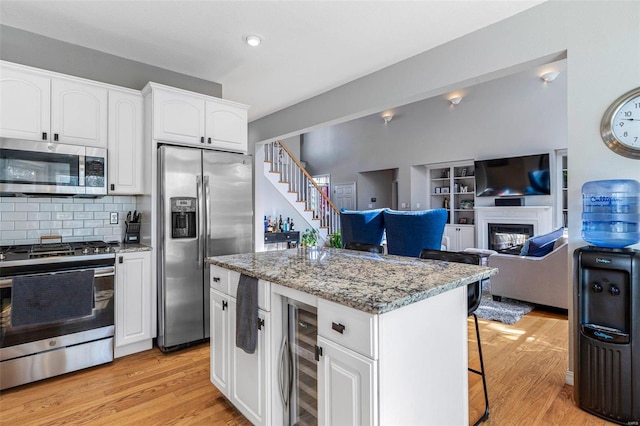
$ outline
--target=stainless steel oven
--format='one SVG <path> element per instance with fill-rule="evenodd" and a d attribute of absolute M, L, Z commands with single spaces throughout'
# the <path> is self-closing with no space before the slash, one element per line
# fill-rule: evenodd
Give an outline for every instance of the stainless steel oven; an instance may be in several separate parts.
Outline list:
<path fill-rule="evenodd" d="M 52 244 L 29 246 L 0 247 L 0 298 L 2 310 L 0 316 L 0 390 L 112 361 L 114 346 L 114 290 L 115 256 L 108 244 L 100 242 Z"/>
<path fill-rule="evenodd" d="M 5 195 L 22 194 L 48 194 L 93 197 L 103 196 L 107 194 L 107 149 L 100 148 L 61 144 L 57 143 L 0 138 L 0 193 Z"/>

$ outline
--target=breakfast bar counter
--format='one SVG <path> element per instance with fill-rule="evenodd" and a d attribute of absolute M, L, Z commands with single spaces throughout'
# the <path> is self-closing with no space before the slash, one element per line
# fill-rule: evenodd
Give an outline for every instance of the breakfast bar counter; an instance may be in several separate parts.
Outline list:
<path fill-rule="evenodd" d="M 471 283 L 488 278 L 497 273 L 497 269 L 472 265 L 379 254 L 332 248 L 299 248 L 286 250 L 211 257 L 207 259 L 209 263 L 306 293 L 369 313 L 381 314 Z"/>
<path fill-rule="evenodd" d="M 496 275 L 497 269 L 482 266 L 396 256 L 332 248 L 298 248 L 286 250 L 210 257 L 205 260 L 210 264 L 211 382 L 255 425 L 301 424 L 301 417 L 320 425 L 354 424 L 365 425 L 468 425 L 468 362 L 467 285 Z M 257 323 L 246 318 L 247 299 L 255 300 L 255 284 L 257 280 Z M 243 345 L 253 329 L 256 343 L 254 353 Z"/>

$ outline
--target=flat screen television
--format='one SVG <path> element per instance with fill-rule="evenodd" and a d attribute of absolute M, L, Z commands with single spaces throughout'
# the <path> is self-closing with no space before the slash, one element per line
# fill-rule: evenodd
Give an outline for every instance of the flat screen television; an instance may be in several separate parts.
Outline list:
<path fill-rule="evenodd" d="M 542 154 L 503 158 L 474 161 L 476 184 L 476 196 L 492 196 L 496 197 L 509 196 L 550 195 L 550 180 L 549 153 Z"/>

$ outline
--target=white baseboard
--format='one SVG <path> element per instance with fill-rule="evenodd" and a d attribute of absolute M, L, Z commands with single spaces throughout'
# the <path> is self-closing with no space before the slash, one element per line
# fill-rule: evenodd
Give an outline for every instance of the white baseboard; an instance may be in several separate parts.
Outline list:
<path fill-rule="evenodd" d="M 565 377 L 565 383 L 569 385 L 574 386 L 574 372 L 570 370 L 567 370 Z"/>
<path fill-rule="evenodd" d="M 114 348 L 114 357 L 117 358 L 129 355 L 135 353 L 140 352 L 151 349 L 153 346 L 153 339 L 148 339 L 143 341 L 123 346 Z"/>

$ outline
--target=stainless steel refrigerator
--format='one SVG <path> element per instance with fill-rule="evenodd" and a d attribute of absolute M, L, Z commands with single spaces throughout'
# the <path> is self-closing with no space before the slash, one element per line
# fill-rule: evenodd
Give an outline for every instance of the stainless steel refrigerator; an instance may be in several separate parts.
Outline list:
<path fill-rule="evenodd" d="M 158 148 L 159 203 L 158 240 L 160 249 L 158 253 L 158 333 L 157 344 L 162 351 L 170 351 L 209 337 L 209 269 L 203 259 L 208 256 L 253 252 L 252 157 L 247 155 L 164 145 Z"/>

